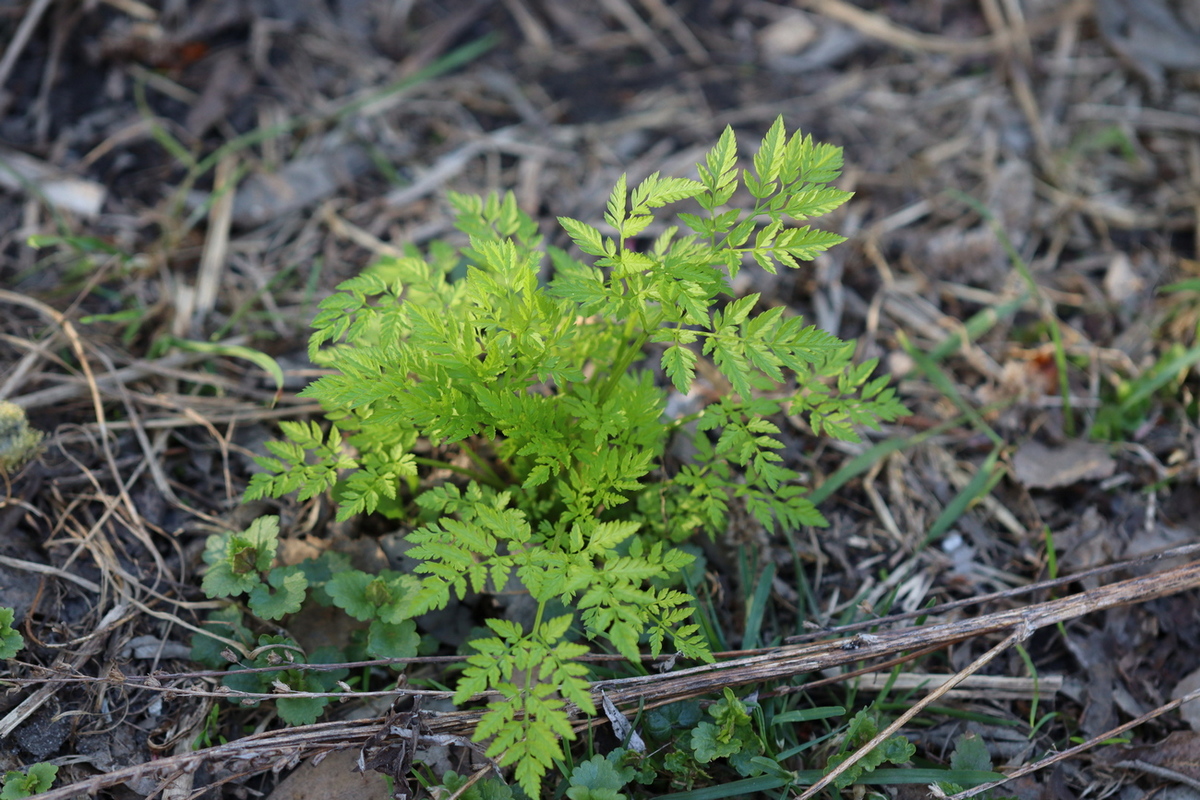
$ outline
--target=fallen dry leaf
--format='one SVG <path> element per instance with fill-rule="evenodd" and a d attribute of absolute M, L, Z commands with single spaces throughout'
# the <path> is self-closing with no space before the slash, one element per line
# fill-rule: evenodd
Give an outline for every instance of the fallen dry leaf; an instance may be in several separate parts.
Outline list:
<path fill-rule="evenodd" d="M 1192 731 L 1176 731 L 1167 736 L 1164 740 L 1153 744 L 1134 746 L 1121 745 L 1102 748 L 1097 751 L 1097 759 L 1115 765 L 1127 764 L 1131 762 L 1139 762 L 1171 770 L 1196 780 L 1200 780 L 1200 733 Z"/>
<path fill-rule="evenodd" d="M 356 769 L 357 755 L 356 750 L 343 750 L 332 753 L 315 765 L 313 759 L 306 762 L 279 784 L 269 796 L 267 800 L 389 800 L 390 796 L 384 776 L 374 772 L 359 773 Z"/>
<path fill-rule="evenodd" d="M 1117 462 L 1109 455 L 1107 446 L 1075 439 L 1069 441 L 1061 447 L 1051 448 L 1034 441 L 1029 441 L 1022 445 L 1013 456 L 1014 475 L 1025 487 L 1046 489 L 1072 485 L 1081 481 L 1100 480 L 1109 477 L 1115 472 Z"/>
<path fill-rule="evenodd" d="M 1178 699 L 1200 689 L 1200 668 L 1185 676 L 1175 687 L 1171 694 L 1171 699 Z M 1180 713 L 1182 717 L 1191 727 L 1194 732 L 1200 733 L 1200 699 L 1196 699 L 1180 705 Z"/>

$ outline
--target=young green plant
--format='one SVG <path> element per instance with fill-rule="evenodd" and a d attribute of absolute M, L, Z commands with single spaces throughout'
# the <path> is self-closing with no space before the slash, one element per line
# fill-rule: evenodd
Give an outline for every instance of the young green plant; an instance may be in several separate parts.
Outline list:
<path fill-rule="evenodd" d="M 852 346 L 753 295 L 735 299 L 730 282 L 748 260 L 773 273 L 781 265 L 793 269 L 844 238 L 806 225 L 788 227 L 841 206 L 851 195 L 830 185 L 841 168 L 841 149 L 786 131 L 781 118 L 767 132 L 749 168 L 739 172 L 735 133 L 728 128 L 698 168 L 699 180 L 651 175 L 631 189 L 622 175 L 603 214 L 609 233 L 565 216 L 558 221 L 590 264 L 544 243 L 536 224 L 507 197 L 450 195 L 466 247 L 434 243 L 427 253 L 383 260 L 321 303 L 309 348 L 313 362 L 337 369 L 302 392 L 324 404 L 331 426 L 290 423 L 246 491 L 247 501 L 296 492 L 302 500 L 333 490 L 341 520 L 366 512 L 417 521 L 408 555 L 421 561 L 414 574 L 298 571 L 274 578 L 271 523 L 213 542 L 207 555 L 217 593 L 244 592 L 273 612 L 294 608 L 296 592 L 314 589 L 358 619 L 396 628 L 469 592 L 525 591 L 537 602 L 533 625 L 488 619 L 492 636 L 475 641 L 454 700 L 463 704 L 485 690 L 493 695 L 476 734 L 501 765 L 514 765 L 518 781 L 531 797 L 573 733 L 569 721 L 574 713 L 594 714 L 580 634 L 633 660 L 668 649 L 690 659 L 711 660 L 706 640 L 691 617 L 693 598 L 676 586 L 693 557 L 675 545 L 702 531 L 721 531 L 734 505 L 771 530 L 825 524 L 792 470 L 784 466 L 775 418 L 785 411 L 806 419 L 815 433 L 855 441 L 857 425 L 875 427 L 906 412 L 872 362 L 851 363 Z M 703 358 L 724 397 L 688 416 L 667 417 L 668 392 L 688 396 Z M 652 241 L 642 241 L 666 205 L 694 199 L 704 213 L 678 215 L 683 226 L 661 226 Z M 694 455 L 680 464 L 666 456 L 672 436 L 690 436 Z M 458 478 L 421 490 L 430 466 L 451 470 Z M 726 207 L 743 186 L 753 202 L 749 211 Z M 548 256 L 553 278 L 541 278 Z"/>

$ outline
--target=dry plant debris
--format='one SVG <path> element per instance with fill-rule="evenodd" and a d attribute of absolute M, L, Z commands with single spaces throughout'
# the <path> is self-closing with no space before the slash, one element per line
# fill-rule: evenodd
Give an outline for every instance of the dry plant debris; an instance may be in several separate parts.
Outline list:
<path fill-rule="evenodd" d="M 737 287 L 801 314 L 886 362 L 913 414 L 860 445 L 821 443 L 796 419 L 787 428 L 789 465 L 811 476 L 831 528 L 772 538 L 748 522 L 706 546 L 710 616 L 730 642 L 755 648 L 712 668 L 602 685 L 620 709 L 742 685 L 769 691 L 843 692 L 860 661 L 943 644 L 943 654 L 912 669 L 962 677 L 988 651 L 987 677 L 1061 679 L 1049 721 L 1017 742 L 973 722 L 1005 773 L 1031 772 L 1007 789 L 1028 799 L 1089 794 L 1140 798 L 1165 785 L 1194 787 L 1195 717 L 1177 714 L 1200 667 L 1200 613 L 1192 562 L 1103 566 L 1200 542 L 1200 480 L 1195 363 L 1200 359 L 1200 24 L 1193 3 L 1168 0 L 941 0 L 916 3 L 608 0 L 590 6 L 542 0 L 431 3 L 101 2 L 30 0 L 0 10 L 0 398 L 23 410 L 46 441 L 33 462 L 4 472 L 0 523 L 0 606 L 12 607 L 27 648 L 2 673 L 14 688 L 0 699 L 0 773 L 46 759 L 61 765 L 52 796 L 267 792 L 303 755 L 362 746 L 388 725 L 386 703 L 300 729 L 280 729 L 267 713 L 219 705 L 218 676 L 195 669 L 186 646 L 214 604 L 199 593 L 200 552 L 209 533 L 242 528 L 260 512 L 237 502 L 276 421 L 319 414 L 295 392 L 320 374 L 303 353 L 314 303 L 377 256 L 424 244 L 451 230 L 445 190 L 511 189 L 534 217 L 594 215 L 618 175 L 684 174 L 726 123 L 757 137 L 775 117 L 846 149 L 844 187 L 857 194 L 826 226 L 852 239 L 791 277 L 745 269 Z M 279 504 L 291 557 L 332 548 L 368 567 L 391 564 L 390 533 L 368 523 L 334 524 L 327 501 Z M 971 600 L 971 612 L 947 608 L 942 640 L 923 627 L 888 629 L 876 616 Z M 931 714 L 929 727 L 904 729 L 927 757 L 941 759 L 964 723 Z M 956 708 L 1022 720 L 1031 704 L 979 686 Z M 1038 623 L 1021 658 L 995 635 L 1043 608 L 1072 609 Z M 472 715 L 430 715 L 430 735 L 468 735 Z M 747 601 L 764 584 L 769 600 L 759 628 L 747 636 Z M 836 642 L 765 647 L 810 625 Z M 280 363 L 282 389 L 251 359 L 258 350 Z M 1090 747 L 1134 722 L 1128 745 Z M 1074 738 L 1083 743 L 1066 758 L 1037 759 Z M 241 733 L 251 734 L 191 751 L 202 736 Z M 424 678 L 441 674 L 433 661 L 414 663 Z M 330 623 L 304 622 L 315 641 Z M 1099 596 L 1133 605 L 1091 607 Z"/>

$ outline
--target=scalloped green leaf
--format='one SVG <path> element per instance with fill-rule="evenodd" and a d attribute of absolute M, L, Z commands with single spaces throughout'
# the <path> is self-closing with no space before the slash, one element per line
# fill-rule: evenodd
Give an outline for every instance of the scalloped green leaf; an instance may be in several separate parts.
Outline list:
<path fill-rule="evenodd" d="M 24 646 L 24 639 L 22 635 L 11 627 L 15 613 L 14 609 L 0 606 L 0 660 L 12 659 Z"/>

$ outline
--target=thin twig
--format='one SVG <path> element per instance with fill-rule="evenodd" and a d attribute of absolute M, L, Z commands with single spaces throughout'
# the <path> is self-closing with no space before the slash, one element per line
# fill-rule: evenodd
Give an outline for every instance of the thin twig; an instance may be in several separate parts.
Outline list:
<path fill-rule="evenodd" d="M 2 88 L 16 62 L 45 11 L 50 6 L 50 0 L 35 0 L 27 11 L 3 56 L 0 60 L 0 88 Z"/>
<path fill-rule="evenodd" d="M 915 703 L 882 730 L 873 738 L 820 779 L 799 796 L 799 800 L 807 800 L 828 786 L 886 740 L 923 710 L 979 669 L 989 663 L 998 655 L 1010 647 L 1028 638 L 1032 631 L 1022 627 L 1004 639 L 925 697 Z"/>
<path fill-rule="evenodd" d="M 1078 754 L 1107 741 L 1141 724 L 1171 711 L 1189 701 L 1200 699 L 1200 688 L 1186 695 L 1171 701 L 1136 718 L 1096 736 L 1076 746 L 1054 754 L 1036 762 L 1018 768 L 1001 780 L 981 785 L 951 796 L 946 800 L 962 800 L 979 795 L 1012 780 L 1037 771 Z"/>

